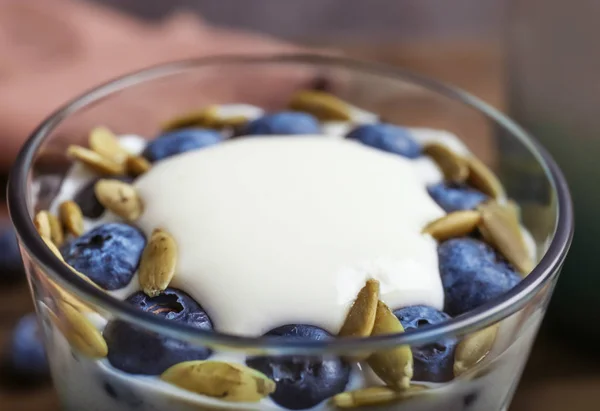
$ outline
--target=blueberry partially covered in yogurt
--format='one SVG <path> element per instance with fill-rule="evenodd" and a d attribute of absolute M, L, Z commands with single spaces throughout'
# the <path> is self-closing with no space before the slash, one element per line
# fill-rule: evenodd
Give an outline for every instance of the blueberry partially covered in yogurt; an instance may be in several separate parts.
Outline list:
<path fill-rule="evenodd" d="M 439 268 L 445 295 L 445 311 L 454 316 L 462 314 L 478 307 L 508 291 L 520 282 L 521 278 L 509 264 L 505 261 L 487 244 L 474 238 L 465 238 L 449 239 L 438 246 Z"/>
<path fill-rule="evenodd" d="M 184 361 L 205 360 L 211 355 L 211 350 L 169 337 L 146 331 L 127 322 L 116 320 L 109 323 L 104 331 L 104 336 L 108 346 L 108 360 L 112 366 L 130 374 L 153 375 L 159 375 L 171 366 Z M 157 297 L 149 297 L 141 291 L 130 296 L 126 301 L 143 311 L 152 313 L 167 320 L 180 323 L 203 330 L 212 330 L 213 326 L 209 317 L 200 304 L 184 292 L 170 287 Z"/>
<path fill-rule="evenodd" d="M 217 144 L 223 140 L 223 136 L 215 130 L 199 128 L 186 128 L 162 134 L 159 138 L 149 142 L 144 150 L 142 155 L 150 161 L 155 162 L 169 157 L 187 152 L 204 148 L 212 145 Z"/>
<path fill-rule="evenodd" d="M 95 219 L 101 217 L 105 210 L 105 208 L 98 200 L 95 193 L 95 185 L 100 178 L 93 179 L 79 190 L 75 195 L 73 199 L 80 207 L 83 215 L 88 218 Z M 124 182 L 130 183 L 134 180 L 132 177 L 124 176 L 116 176 L 111 178 Z"/>
<path fill-rule="evenodd" d="M 317 119 L 310 114 L 301 112 L 285 111 L 266 115 L 249 122 L 242 130 L 240 135 L 290 135 L 313 134 L 320 134 L 320 125 Z"/>
<path fill-rule="evenodd" d="M 408 129 L 403 127 L 389 124 L 377 123 L 379 124 L 367 124 L 361 125 L 355 128 L 347 134 L 346 138 L 358 141 L 368 146 L 391 153 L 396 154 L 413 159 L 419 157 L 422 151 L 421 146 L 412 138 Z"/>
<path fill-rule="evenodd" d="M 125 223 L 109 223 L 99 226 L 66 244 L 61 249 L 65 262 L 89 278 L 95 283 L 106 290 L 116 290 L 124 287 L 129 284 L 139 265 L 140 258 L 146 243 L 145 235 L 138 229 Z"/>
<path fill-rule="evenodd" d="M 489 199 L 486 195 L 477 190 L 467 186 L 468 185 L 448 182 L 441 182 L 427 188 L 428 193 L 437 204 L 448 213 L 461 210 L 469 210 L 474 209 L 480 204 Z"/>
<path fill-rule="evenodd" d="M 274 402 L 283 407 L 294 410 L 308 409 L 337 394 L 344 391 L 350 377 L 350 366 L 340 358 L 332 358 L 297 356 L 285 356 L 283 357 L 255 357 L 247 359 L 247 365 L 263 373 L 276 382 L 276 391 L 270 396 Z M 265 336 L 270 336 L 310 340 L 327 340 L 333 338 L 329 333 L 322 329 L 311 325 L 285 325 L 269 331 Z"/>
<path fill-rule="evenodd" d="M 439 382 L 445 382 L 451 380 L 453 376 L 454 353 L 457 342 L 456 338 L 447 337 L 428 345 L 411 347 L 413 353 L 414 363 L 414 373 L 413 378 L 418 381 Z M 400 321 L 405 330 L 416 329 L 444 322 L 451 318 L 449 315 L 432 307 L 420 305 L 401 308 L 393 312 Z"/>

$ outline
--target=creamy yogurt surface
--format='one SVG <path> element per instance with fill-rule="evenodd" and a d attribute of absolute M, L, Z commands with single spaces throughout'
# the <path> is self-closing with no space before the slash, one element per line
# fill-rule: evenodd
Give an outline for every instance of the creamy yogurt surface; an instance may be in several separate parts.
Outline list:
<path fill-rule="evenodd" d="M 149 235 L 155 227 L 165 229 L 177 239 L 179 260 L 172 286 L 186 291 L 206 309 L 217 331 L 238 335 L 257 336 L 282 324 L 305 323 L 322 327 L 333 333 L 338 331 L 352 302 L 369 277 L 381 281 L 381 299 L 392 308 L 421 304 L 443 309 L 443 290 L 438 269 L 437 242 L 420 231 L 427 223 L 444 215 L 444 211 L 430 198 L 414 161 L 346 140 L 327 139 L 322 136 L 254 136 L 250 138 L 233 140 L 201 150 L 190 152 L 159 162 L 147 173 L 135 181 L 135 185 L 145 205 L 145 212 L 136 224 Z"/>

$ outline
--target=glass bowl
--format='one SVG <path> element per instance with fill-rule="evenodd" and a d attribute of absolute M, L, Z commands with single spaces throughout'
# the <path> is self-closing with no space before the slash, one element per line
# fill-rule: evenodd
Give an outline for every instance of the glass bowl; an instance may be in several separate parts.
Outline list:
<path fill-rule="evenodd" d="M 431 383 L 415 381 L 409 390 L 395 391 L 381 387 L 320 402 L 314 409 L 354 408 L 392 410 L 505 410 L 508 406 L 544 314 L 572 238 L 573 222 L 570 198 L 563 176 L 545 150 L 512 121 L 476 98 L 460 90 L 397 68 L 334 57 L 283 54 L 279 55 L 217 56 L 159 66 L 128 75 L 89 91 L 56 111 L 33 132 L 15 163 L 8 187 L 10 214 L 17 231 L 37 313 L 41 321 L 55 386 L 66 410 L 148 410 L 279 409 L 270 399 L 239 403 L 215 399 L 175 387 L 154 376 L 131 375 L 113 368 L 104 357 L 101 332 L 106 322 L 119 321 L 153 338 L 168 338 L 187 347 L 207 347 L 220 355 L 245 356 L 271 356 L 273 360 L 349 361 L 354 372 L 347 390 L 365 385 L 361 378 L 380 386 L 362 363 L 350 359 L 388 353 L 408 345 L 414 350 L 433 349 L 448 339 L 455 339 L 472 352 L 469 365 L 446 382 Z M 141 311 L 93 286 L 66 267 L 38 235 L 32 218 L 38 210 L 48 208 L 72 163 L 65 153 L 69 143 L 85 144 L 89 130 L 101 123 L 119 134 L 156 135 L 167 118 L 210 104 L 248 103 L 272 110 L 284 108 L 292 93 L 305 88 L 323 89 L 358 107 L 378 114 L 382 120 L 414 128 L 442 129 L 457 134 L 479 158 L 498 174 L 509 195 L 520 207 L 522 224 L 532 236 L 539 261 L 533 271 L 508 293 L 469 312 L 441 324 L 401 333 L 365 338 L 312 341 L 267 337 L 253 338 L 199 330 Z M 293 409 L 306 409 L 311 400 L 301 396 Z"/>

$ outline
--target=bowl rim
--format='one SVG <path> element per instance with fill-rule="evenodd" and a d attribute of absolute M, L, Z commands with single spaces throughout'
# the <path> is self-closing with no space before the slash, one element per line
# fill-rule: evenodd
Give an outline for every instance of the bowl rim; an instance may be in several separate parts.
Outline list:
<path fill-rule="evenodd" d="M 523 307 L 552 279 L 558 274 L 573 238 L 574 222 L 571 198 L 564 176 L 547 151 L 530 135 L 506 116 L 474 96 L 460 89 L 401 68 L 343 57 L 316 54 L 276 53 L 275 54 L 217 55 L 157 65 L 119 77 L 87 91 L 63 105 L 43 121 L 32 133 L 23 146 L 13 166 L 8 185 L 8 208 L 22 248 L 52 279 L 74 294 L 125 321 L 135 323 L 155 332 L 166 333 L 198 344 L 258 351 L 277 355 L 289 353 L 346 353 L 359 350 L 375 350 L 400 345 L 418 345 L 434 341 L 446 335 L 461 335 L 485 327 L 516 312 Z M 526 146 L 538 160 L 554 189 L 557 205 L 557 215 L 554 234 L 545 254 L 532 272 L 515 287 L 500 297 L 469 312 L 443 323 L 422 329 L 409 330 L 401 334 L 362 338 L 349 338 L 326 341 L 302 341 L 269 337 L 247 337 L 200 330 L 181 324 L 171 322 L 142 311 L 99 290 L 69 270 L 52 252 L 38 235 L 29 212 L 27 188 L 31 165 L 46 136 L 65 119 L 74 113 L 92 103 L 130 86 L 206 66 L 224 64 L 291 64 L 334 67 L 411 82 L 476 109 L 489 119 L 503 127 Z"/>

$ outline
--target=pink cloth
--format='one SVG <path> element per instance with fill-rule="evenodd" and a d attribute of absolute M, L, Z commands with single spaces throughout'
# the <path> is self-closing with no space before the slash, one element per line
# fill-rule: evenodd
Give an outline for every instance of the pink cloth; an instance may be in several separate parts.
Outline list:
<path fill-rule="evenodd" d="M 35 126 L 60 105 L 89 88 L 120 75 L 162 62 L 214 54 L 233 53 L 294 51 L 294 46 L 256 34 L 215 28 L 190 15 L 176 15 L 160 25 L 151 25 L 87 2 L 74 0 L 0 0 L 0 172 L 8 169 L 22 143 Z"/>

